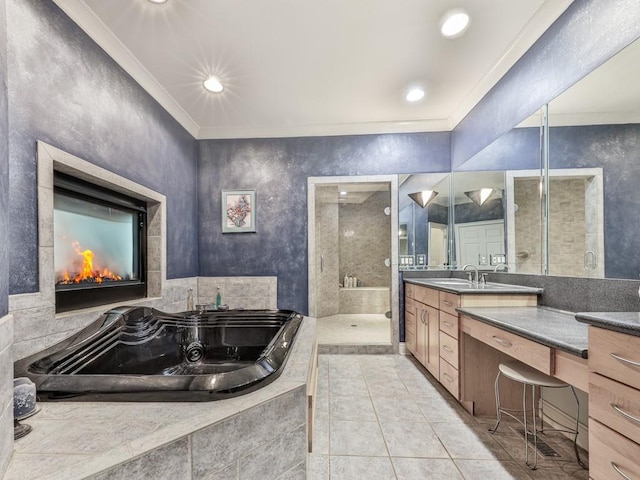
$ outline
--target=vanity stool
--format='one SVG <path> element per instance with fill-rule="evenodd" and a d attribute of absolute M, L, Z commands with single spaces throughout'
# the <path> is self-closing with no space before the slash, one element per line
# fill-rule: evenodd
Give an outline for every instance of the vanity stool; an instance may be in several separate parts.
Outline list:
<path fill-rule="evenodd" d="M 534 470 L 537 466 L 537 435 L 546 431 L 559 431 L 573 434 L 573 442 L 576 458 L 579 465 L 586 469 L 587 467 L 580 458 L 577 443 L 579 415 L 579 401 L 573 386 L 539 371 L 520 362 L 508 362 L 499 365 L 499 370 L 495 382 L 495 395 L 497 415 L 497 421 L 495 426 L 488 430 L 492 433 L 496 432 L 502 419 L 502 414 L 508 415 L 520 423 L 524 428 L 525 452 L 525 462 L 528 468 Z M 536 397 L 536 388 L 540 389 L 540 399 L 542 399 L 542 391 L 540 387 L 553 388 L 570 388 L 576 403 L 576 422 L 574 430 L 568 427 L 562 428 L 553 428 L 544 429 L 542 421 L 543 417 L 542 402 L 540 404 L 540 429 L 537 428 L 535 403 Z M 515 411 L 522 414 L 522 419 L 513 414 L 514 410 L 510 410 L 500 407 L 499 381 L 501 376 L 523 384 L 522 405 L 522 411 Z M 528 429 L 526 397 L 527 399 L 527 386 L 531 386 L 531 404 L 532 428 L 530 433 Z M 533 440 L 534 461 L 529 463 L 529 448 L 528 438 L 530 434 Z"/>

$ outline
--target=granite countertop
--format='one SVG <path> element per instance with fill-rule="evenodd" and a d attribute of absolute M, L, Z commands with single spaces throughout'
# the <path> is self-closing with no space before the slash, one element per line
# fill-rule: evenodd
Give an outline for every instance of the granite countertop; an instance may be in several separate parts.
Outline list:
<path fill-rule="evenodd" d="M 543 307 L 472 307 L 470 308 L 457 308 L 458 312 L 466 314 L 478 320 L 550 347 L 584 358 L 588 358 L 588 329 L 586 325 L 577 321 L 574 313 Z"/>
<path fill-rule="evenodd" d="M 580 322 L 615 331 L 636 336 L 640 336 L 640 312 L 577 312 L 576 319 Z"/>
<path fill-rule="evenodd" d="M 543 289 L 539 288 L 497 283 L 476 284 L 465 279 L 451 278 L 405 278 L 405 282 L 428 287 L 452 293 L 461 294 L 534 294 L 538 295 L 542 294 Z"/>

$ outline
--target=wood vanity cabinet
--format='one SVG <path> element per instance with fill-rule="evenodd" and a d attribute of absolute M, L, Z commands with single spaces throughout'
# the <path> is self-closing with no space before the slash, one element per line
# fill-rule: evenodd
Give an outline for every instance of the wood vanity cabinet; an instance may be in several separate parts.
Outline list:
<path fill-rule="evenodd" d="M 589 445 L 589 473 L 591 478 L 595 480 L 621 478 L 640 478 L 640 337 L 619 333 L 589 325 Z"/>
<path fill-rule="evenodd" d="M 461 359 L 460 344 L 461 339 L 459 315 L 456 308 L 461 307 L 510 305 L 515 306 L 534 306 L 538 303 L 536 294 L 517 295 L 473 294 L 461 295 L 405 282 L 405 346 L 425 367 L 453 396 L 457 400 L 461 400 L 461 391 L 462 377 L 460 371 Z"/>
<path fill-rule="evenodd" d="M 410 284 L 405 284 L 405 339 L 407 348 L 425 367 L 434 377 L 439 378 L 439 341 L 438 337 L 439 327 L 439 295 L 437 290 L 431 289 Z"/>

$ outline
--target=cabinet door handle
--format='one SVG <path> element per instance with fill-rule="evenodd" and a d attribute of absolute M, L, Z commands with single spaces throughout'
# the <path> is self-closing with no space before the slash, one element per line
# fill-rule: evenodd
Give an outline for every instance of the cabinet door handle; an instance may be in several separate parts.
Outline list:
<path fill-rule="evenodd" d="M 624 418 L 627 420 L 637 424 L 640 424 L 640 419 L 624 411 L 619 407 L 613 403 L 610 404 L 610 405 L 612 409 L 613 409 Z"/>
<path fill-rule="evenodd" d="M 453 353 L 454 353 L 454 350 L 450 347 L 447 345 L 443 345 L 442 349 L 448 352 Z"/>
<path fill-rule="evenodd" d="M 449 301 L 445 300 L 443 300 L 443 304 L 449 307 L 453 306 L 453 303 Z"/>
<path fill-rule="evenodd" d="M 509 348 L 513 346 L 512 343 L 507 340 L 501 338 L 494 335 L 493 337 L 492 335 L 493 340 L 502 345 L 508 348 Z"/>
<path fill-rule="evenodd" d="M 611 354 L 609 355 L 618 361 L 626 365 L 637 368 L 640 368 L 640 363 L 630 360 L 613 353 L 609 353 Z"/>
<path fill-rule="evenodd" d="M 443 325 L 447 327 L 447 328 L 451 328 L 455 325 L 451 322 L 445 321 L 443 321 Z"/>
<path fill-rule="evenodd" d="M 448 382 L 453 383 L 454 381 L 454 380 L 451 376 L 446 373 L 442 373 L 442 375 Z"/>
<path fill-rule="evenodd" d="M 615 472 L 622 478 L 626 480 L 632 480 L 632 478 L 630 477 L 622 471 L 622 470 L 615 462 L 611 461 L 610 463 Z"/>

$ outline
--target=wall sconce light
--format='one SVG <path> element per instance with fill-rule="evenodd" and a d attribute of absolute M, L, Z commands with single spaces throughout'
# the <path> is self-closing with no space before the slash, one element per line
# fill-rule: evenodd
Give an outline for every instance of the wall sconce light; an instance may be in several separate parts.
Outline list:
<path fill-rule="evenodd" d="M 493 188 L 480 188 L 482 189 L 472 191 L 464 192 L 464 194 L 480 207 L 496 192 Z"/>
<path fill-rule="evenodd" d="M 424 190 L 426 191 L 416 192 L 407 195 L 422 208 L 425 208 L 438 194 L 438 192 L 431 190 Z"/>

